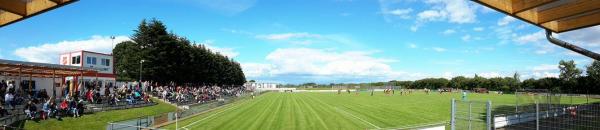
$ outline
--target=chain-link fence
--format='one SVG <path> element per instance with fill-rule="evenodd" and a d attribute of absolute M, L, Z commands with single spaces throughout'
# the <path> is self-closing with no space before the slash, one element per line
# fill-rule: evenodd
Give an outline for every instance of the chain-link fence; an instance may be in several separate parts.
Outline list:
<path fill-rule="evenodd" d="M 510 130 L 564 130 L 575 130 L 600 129 L 600 105 L 598 102 L 597 96 L 574 94 L 557 94 L 547 90 L 539 89 L 524 89 L 516 92 L 517 99 L 515 106 L 510 106 L 498 107 L 493 111 L 494 115 L 494 124 L 496 128 Z"/>
<path fill-rule="evenodd" d="M 451 110 L 451 130 L 491 130 L 492 126 L 491 117 L 491 101 L 461 101 L 452 99 Z"/>

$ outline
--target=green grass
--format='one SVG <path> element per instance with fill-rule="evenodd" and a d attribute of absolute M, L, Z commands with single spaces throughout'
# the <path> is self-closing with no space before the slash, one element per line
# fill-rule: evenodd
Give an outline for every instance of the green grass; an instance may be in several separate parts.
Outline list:
<path fill-rule="evenodd" d="M 361 129 L 394 128 L 433 123 L 446 122 L 450 120 L 450 100 L 453 98 L 460 99 L 460 94 L 443 94 L 433 93 L 428 95 L 420 92 L 415 92 L 410 95 L 398 95 L 387 96 L 380 92 L 375 94 L 375 96 L 370 96 L 370 93 L 362 93 L 359 95 L 342 93 L 340 96 L 336 93 L 282 93 L 270 92 L 253 99 L 242 100 L 179 122 L 177 128 L 198 129 L 316 129 Z M 479 100 L 484 101 L 489 99 L 493 102 L 493 106 L 514 105 L 515 101 L 515 95 L 479 94 L 469 94 L 469 100 Z M 174 130 L 176 124 L 171 124 L 163 128 Z M 573 101 L 577 103 L 582 103 L 586 100 L 577 98 Z"/>
<path fill-rule="evenodd" d="M 92 114 L 88 114 L 83 116 L 79 118 L 67 117 L 60 121 L 54 118 L 47 120 L 42 120 L 38 122 L 28 120 L 24 122 L 24 128 L 30 130 L 88 130 L 105 130 L 108 123 L 116 121 L 129 119 L 138 117 L 143 116 L 155 115 L 157 114 L 175 111 L 176 108 L 173 106 L 154 99 L 155 102 L 156 100 L 159 104 L 152 106 L 139 108 L 99 112 Z"/>

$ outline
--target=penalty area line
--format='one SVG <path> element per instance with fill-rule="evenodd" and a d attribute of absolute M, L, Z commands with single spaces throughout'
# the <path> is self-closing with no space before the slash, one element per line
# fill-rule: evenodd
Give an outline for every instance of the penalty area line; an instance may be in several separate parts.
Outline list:
<path fill-rule="evenodd" d="M 379 127 L 365 120 L 350 113 L 338 108 L 339 107 L 335 107 L 336 109 L 337 110 L 341 112 L 351 116 L 359 120 L 372 126 L 378 129 L 381 129 L 381 127 Z"/>

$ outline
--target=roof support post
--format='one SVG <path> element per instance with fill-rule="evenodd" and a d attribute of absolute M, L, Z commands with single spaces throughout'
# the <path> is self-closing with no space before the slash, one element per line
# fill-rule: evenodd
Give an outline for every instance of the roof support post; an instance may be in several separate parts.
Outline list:
<path fill-rule="evenodd" d="M 53 97 L 51 97 L 55 99 L 56 97 L 56 92 L 55 88 L 57 87 L 56 84 L 56 80 L 55 82 L 56 78 L 56 73 L 55 75 L 56 71 L 54 70 L 53 69 L 52 78 L 52 85 Z"/>
<path fill-rule="evenodd" d="M 552 37 L 552 33 L 551 30 L 546 30 L 546 37 L 548 40 L 550 42 L 554 44 L 562 47 L 573 51 L 578 53 L 596 60 L 600 60 L 600 54 L 593 52 L 575 45 L 561 40 L 556 38 Z"/>
<path fill-rule="evenodd" d="M 23 88 L 22 88 L 23 86 L 21 85 L 22 79 L 22 72 L 21 74 L 22 70 L 22 65 L 19 65 L 19 76 L 18 74 L 19 78 L 18 77 L 19 81 L 16 83 L 14 85 L 15 90 L 19 91 L 23 97 Z M 16 89 L 17 88 L 16 86 L 20 87 L 18 88 L 20 89 Z"/>
<path fill-rule="evenodd" d="M 32 87 L 32 78 L 33 74 L 30 74 L 29 77 L 28 85 L 29 89 L 29 94 L 32 94 L 32 90 L 33 92 Z M 35 69 L 30 70 L 33 72 Z"/>

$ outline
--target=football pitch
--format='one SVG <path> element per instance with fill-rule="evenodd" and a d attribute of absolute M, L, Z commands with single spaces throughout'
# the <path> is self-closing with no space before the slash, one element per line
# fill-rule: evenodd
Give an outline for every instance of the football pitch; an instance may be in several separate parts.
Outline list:
<path fill-rule="evenodd" d="M 202 114 L 182 120 L 178 122 L 178 129 L 188 129 L 192 130 L 201 129 L 382 129 L 405 128 L 415 126 L 447 122 L 450 120 L 450 107 L 452 98 L 460 100 L 462 96 L 458 93 L 443 93 L 445 94 L 434 93 L 426 94 L 422 92 L 413 92 L 412 94 L 404 95 L 397 93 L 393 95 L 386 95 L 382 92 L 375 92 L 375 95 L 371 96 L 369 91 L 358 94 L 318 92 L 283 93 L 273 92 L 269 92 L 255 98 L 242 100 Z M 494 94 L 469 94 L 467 99 L 484 101 L 489 99 L 495 104 L 515 104 L 515 95 L 509 94 L 502 95 Z M 163 128 L 172 130 L 175 129 L 175 122 Z"/>

